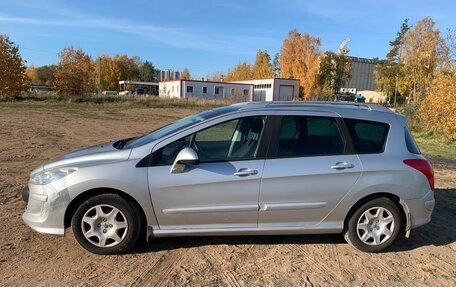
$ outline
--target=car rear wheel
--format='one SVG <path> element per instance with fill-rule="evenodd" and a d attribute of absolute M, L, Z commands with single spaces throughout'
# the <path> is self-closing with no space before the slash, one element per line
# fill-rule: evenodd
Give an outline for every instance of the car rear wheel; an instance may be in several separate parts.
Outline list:
<path fill-rule="evenodd" d="M 133 246 L 137 240 L 140 233 L 141 221 L 140 215 L 132 208 L 128 202 L 119 195 L 110 193 L 111 194 L 101 194 L 90 198 L 82 202 L 76 210 L 72 218 L 72 227 L 75 238 L 79 244 L 87 250 L 93 253 L 106 255 L 109 254 L 115 254 L 125 252 Z"/>
<path fill-rule="evenodd" d="M 384 250 L 390 246 L 397 238 L 402 227 L 402 217 L 399 209 L 394 202 L 387 198 L 376 198 L 362 205 L 350 218 L 347 225 L 347 228 L 344 233 L 344 237 L 349 244 L 362 251 L 367 252 L 379 252 Z"/>

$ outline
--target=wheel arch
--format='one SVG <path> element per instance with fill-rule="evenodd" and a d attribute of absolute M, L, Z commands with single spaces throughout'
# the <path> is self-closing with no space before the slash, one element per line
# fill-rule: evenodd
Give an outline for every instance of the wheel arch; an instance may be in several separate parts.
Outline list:
<path fill-rule="evenodd" d="M 401 227 L 406 231 L 409 231 L 410 222 L 410 218 L 408 208 L 400 197 L 394 194 L 386 192 L 382 192 L 380 193 L 376 193 L 368 195 L 358 200 L 351 208 L 347 214 L 344 219 L 344 231 L 348 229 L 348 222 L 353 214 L 363 205 L 368 202 L 374 199 L 379 198 L 383 198 L 381 197 L 387 198 L 394 202 L 398 208 L 401 214 L 402 220 L 405 225 Z"/>
<path fill-rule="evenodd" d="M 141 218 L 142 224 L 141 228 L 146 227 L 146 217 L 143 209 L 136 199 L 124 192 L 120 190 L 112 188 L 108 188 L 102 187 L 104 188 L 96 188 L 85 191 L 80 194 L 73 199 L 68 206 L 65 211 L 64 220 L 64 227 L 65 229 L 71 226 L 71 221 L 74 213 L 79 205 L 86 200 L 97 195 L 109 193 L 116 194 L 120 196 L 124 199 L 129 203 L 133 205 L 134 209 L 139 211 L 139 214 Z"/>

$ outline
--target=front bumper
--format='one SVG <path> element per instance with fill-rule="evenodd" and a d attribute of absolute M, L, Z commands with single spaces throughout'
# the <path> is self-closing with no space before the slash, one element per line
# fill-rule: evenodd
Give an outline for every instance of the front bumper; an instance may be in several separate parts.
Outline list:
<path fill-rule="evenodd" d="M 22 217 L 25 223 L 38 232 L 43 233 L 63 236 L 65 231 L 64 222 L 64 217 L 66 209 L 70 201 L 70 197 L 66 188 L 61 188 L 57 185 L 49 184 L 51 185 L 37 185 L 29 184 L 22 192 L 24 201 L 28 202 L 26 210 L 23 214 Z"/>

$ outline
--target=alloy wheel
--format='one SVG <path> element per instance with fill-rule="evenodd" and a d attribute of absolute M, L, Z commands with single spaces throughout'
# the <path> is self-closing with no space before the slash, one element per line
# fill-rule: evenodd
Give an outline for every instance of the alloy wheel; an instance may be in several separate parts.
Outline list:
<path fill-rule="evenodd" d="M 126 216 L 117 208 L 111 205 L 105 204 L 98 204 L 88 209 L 84 214 L 82 218 L 81 225 L 82 232 L 85 238 L 92 244 L 98 247 L 111 247 L 120 243 L 126 236 L 128 229 L 128 222 Z"/>

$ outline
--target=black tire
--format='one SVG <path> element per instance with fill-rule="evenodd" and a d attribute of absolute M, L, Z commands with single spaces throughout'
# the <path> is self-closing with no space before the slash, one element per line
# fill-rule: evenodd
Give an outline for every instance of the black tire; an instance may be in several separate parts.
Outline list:
<path fill-rule="evenodd" d="M 374 253 L 383 251 L 389 247 L 397 238 L 403 226 L 403 221 L 402 216 L 398 207 L 394 202 L 387 198 L 382 197 L 370 200 L 359 207 L 348 220 L 346 225 L 346 229 L 343 234 L 346 241 L 354 247 L 364 252 Z M 360 229 L 360 235 L 358 235 L 358 228 L 357 230 L 358 222 L 362 219 L 367 219 L 362 215 L 369 210 L 375 211 L 375 207 L 385 208 L 392 216 L 394 225 L 388 224 L 389 228 L 394 227 L 389 238 L 385 238 L 388 236 L 382 235 L 384 236 L 378 245 L 370 245 L 362 241 L 360 237 L 365 232 Z M 368 242 L 371 244 L 375 244 L 375 242 Z M 374 241 L 373 237 L 371 241 Z"/>
<path fill-rule="evenodd" d="M 120 195 L 112 193 L 104 193 L 87 199 L 78 206 L 73 215 L 71 223 L 75 239 L 83 248 L 90 252 L 97 254 L 106 255 L 123 253 L 135 245 L 140 233 L 142 224 L 142 218 L 138 211 L 122 197 Z M 88 229 L 83 224 L 82 220 L 85 214 L 97 206 L 101 206 L 109 211 L 109 206 L 116 208 L 121 212 L 119 216 L 126 224 L 127 228 L 115 230 L 118 232 L 122 232 L 120 241 L 109 243 L 116 245 L 102 247 L 94 245 L 90 240 L 94 241 L 98 238 L 97 236 L 87 239 L 84 235 L 83 228 Z M 107 239 L 113 241 L 115 240 L 109 239 Z"/>

